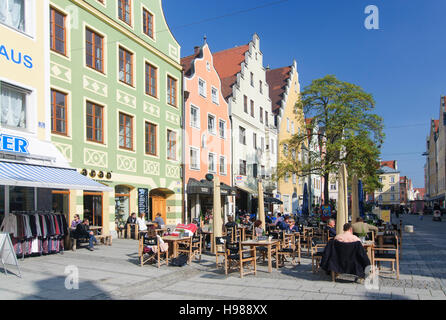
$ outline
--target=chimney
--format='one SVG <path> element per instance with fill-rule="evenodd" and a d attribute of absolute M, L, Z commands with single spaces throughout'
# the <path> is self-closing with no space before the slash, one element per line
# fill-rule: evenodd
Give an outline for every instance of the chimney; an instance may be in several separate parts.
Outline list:
<path fill-rule="evenodd" d="M 198 54 L 200 50 L 200 46 L 195 46 L 194 49 L 194 54 Z"/>
<path fill-rule="evenodd" d="M 270 70 L 270 66 L 269 64 L 266 68 L 267 72 L 268 71 Z"/>

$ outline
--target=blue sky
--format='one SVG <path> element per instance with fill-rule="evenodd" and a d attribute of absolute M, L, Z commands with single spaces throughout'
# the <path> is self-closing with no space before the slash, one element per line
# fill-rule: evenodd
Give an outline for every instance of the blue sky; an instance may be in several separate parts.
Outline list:
<path fill-rule="evenodd" d="M 446 94 L 445 82 L 446 60 L 446 20 L 444 16 L 446 9 L 446 1 L 442 0 L 372 0 L 368 1 L 356 0 L 290 0 L 281 2 L 276 0 L 212 1 L 197 0 L 191 1 L 164 0 L 163 5 L 169 26 L 182 47 L 182 56 L 192 55 L 194 46 L 202 44 L 204 34 L 213 52 L 248 43 L 254 33 L 259 34 L 261 41 L 260 45 L 264 56 L 264 65 L 274 68 L 290 65 L 293 59 L 297 60 L 301 85 L 306 86 L 314 79 L 330 74 L 336 75 L 339 79 L 357 84 L 373 95 L 376 101 L 376 112 L 384 118 L 386 139 L 382 152 L 383 160 L 397 160 L 401 174 L 413 179 L 415 187 L 424 187 L 424 158 L 420 155 L 425 149 L 425 140 L 428 133 L 430 119 L 439 117 L 440 96 Z M 367 16 L 364 12 L 367 5 L 376 5 L 379 9 L 380 30 L 367 30 L 363 24 Z M 229 15 L 234 12 L 266 5 L 272 2 L 276 4 L 238 14 Z M 219 19 L 211 18 L 231 15 Z"/>

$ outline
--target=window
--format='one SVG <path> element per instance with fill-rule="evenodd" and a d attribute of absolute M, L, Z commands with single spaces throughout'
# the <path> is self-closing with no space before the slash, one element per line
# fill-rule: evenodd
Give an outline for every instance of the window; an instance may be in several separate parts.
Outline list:
<path fill-rule="evenodd" d="M 190 168 L 194 170 L 199 170 L 200 168 L 199 153 L 199 149 L 190 147 Z"/>
<path fill-rule="evenodd" d="M 250 101 L 251 105 L 251 116 L 254 117 L 254 101 L 252 100 Z"/>
<path fill-rule="evenodd" d="M 289 145 L 285 144 L 283 146 L 283 153 L 285 157 L 288 157 L 288 146 Z"/>
<path fill-rule="evenodd" d="M 247 113 L 248 113 L 248 99 L 246 95 L 244 95 L 244 112 Z"/>
<path fill-rule="evenodd" d="M 104 72 L 103 65 L 103 37 L 99 35 L 95 32 L 87 28 L 86 31 L 86 62 L 87 66 L 101 72 Z"/>
<path fill-rule="evenodd" d="M 395 178 L 393 176 L 390 178 L 390 182 L 393 183 L 395 182 Z"/>
<path fill-rule="evenodd" d="M 223 120 L 219 120 L 219 134 L 220 138 L 225 139 L 225 130 L 226 122 Z"/>
<path fill-rule="evenodd" d="M 220 156 L 219 169 L 221 175 L 225 175 L 227 174 L 226 169 L 226 163 L 225 158 L 224 156 Z"/>
<path fill-rule="evenodd" d="M 294 122 L 291 122 L 291 132 L 294 136 L 295 132 Z"/>
<path fill-rule="evenodd" d="M 145 9 L 143 9 L 143 32 L 147 35 L 153 39 L 154 38 L 154 34 L 153 30 L 154 26 L 153 20 L 153 16 L 150 12 Z"/>
<path fill-rule="evenodd" d="M 206 82 L 204 80 L 200 79 L 198 80 L 199 88 L 199 94 L 204 97 L 206 97 Z"/>
<path fill-rule="evenodd" d="M 170 130 L 167 130 L 167 158 L 171 160 L 176 160 L 176 133 Z"/>
<path fill-rule="evenodd" d="M 266 166 L 261 165 L 261 178 L 264 179 L 266 178 L 265 167 Z"/>
<path fill-rule="evenodd" d="M 246 161 L 244 160 L 240 160 L 239 165 L 239 174 L 242 175 L 246 176 Z"/>
<path fill-rule="evenodd" d="M 198 128 L 200 128 L 200 121 L 199 110 L 198 108 L 191 105 L 191 111 L 190 115 L 191 117 L 190 123 L 191 127 Z"/>
<path fill-rule="evenodd" d="M 257 173 L 258 164 L 254 163 L 253 165 L 252 163 L 253 173 L 253 177 L 256 178 L 257 178 L 257 175 L 258 171 Z"/>
<path fill-rule="evenodd" d="M 131 0 L 118 0 L 118 7 L 119 15 L 118 13 L 119 19 L 120 19 L 125 22 L 129 25 L 131 25 Z"/>
<path fill-rule="evenodd" d="M 284 182 L 287 183 L 288 183 L 289 179 L 289 173 L 286 173 L 284 178 Z"/>
<path fill-rule="evenodd" d="M 119 47 L 119 80 L 129 85 L 133 85 L 133 54 L 130 52 L 126 50 L 121 47 Z"/>
<path fill-rule="evenodd" d="M 395 200 L 395 197 L 392 193 L 391 198 L 390 200 L 393 201 Z"/>
<path fill-rule="evenodd" d="M 86 123 L 87 133 L 87 140 L 100 143 L 103 143 L 103 107 L 87 101 Z"/>
<path fill-rule="evenodd" d="M 219 104 L 218 97 L 218 90 L 216 88 L 212 87 L 212 102 L 218 105 Z"/>
<path fill-rule="evenodd" d="M 252 72 L 250 74 L 250 82 L 251 86 L 255 87 L 254 86 L 254 76 Z"/>
<path fill-rule="evenodd" d="M 395 191 L 395 187 L 393 186 L 391 186 L 391 190 L 392 192 Z"/>
<path fill-rule="evenodd" d="M 246 129 L 244 129 L 244 128 L 240 126 L 239 129 L 239 142 L 244 145 L 246 145 Z"/>
<path fill-rule="evenodd" d="M 253 133 L 253 146 L 256 151 L 257 148 L 257 137 L 256 133 Z"/>
<path fill-rule="evenodd" d="M 151 95 L 149 96 L 157 97 L 157 68 L 152 65 L 148 63 L 146 63 L 145 74 L 146 75 L 145 80 L 145 87 L 146 94 Z"/>
<path fill-rule="evenodd" d="M 216 127 L 215 116 L 211 115 L 208 115 L 208 130 L 211 134 L 215 134 L 216 132 Z"/>
<path fill-rule="evenodd" d="M 51 129 L 53 133 L 67 135 L 67 95 L 55 90 L 51 90 Z"/>
<path fill-rule="evenodd" d="M 269 123 L 268 125 L 268 111 L 265 110 L 265 124 L 268 128 Z"/>
<path fill-rule="evenodd" d="M 287 130 L 286 128 L 287 132 L 290 132 L 290 122 L 289 118 L 285 119 L 287 120 Z"/>
<path fill-rule="evenodd" d="M 262 95 L 263 93 L 263 84 L 261 80 L 259 82 L 259 90 Z"/>
<path fill-rule="evenodd" d="M 177 102 L 177 81 L 173 78 L 169 76 L 167 78 L 167 86 L 168 90 L 167 95 L 167 100 L 168 104 L 173 105 L 171 106 L 176 106 Z"/>
<path fill-rule="evenodd" d="M 4 82 L 0 82 L 1 88 L 1 98 L 0 102 L 1 110 L 0 116 L 1 120 L 1 125 L 11 127 L 17 129 L 26 129 L 27 97 L 31 92 L 25 89 L 20 88 L 13 85 L 10 85 Z"/>
<path fill-rule="evenodd" d="M 146 154 L 157 156 L 157 147 L 156 143 L 157 139 L 157 126 L 154 124 L 147 122 L 145 124 L 145 150 Z"/>
<path fill-rule="evenodd" d="M 0 6 L 0 22 L 5 24 L 15 29 L 25 32 L 25 0 L 2 0 Z"/>
<path fill-rule="evenodd" d="M 331 184 L 330 186 L 330 190 L 336 190 L 336 184 Z"/>
<path fill-rule="evenodd" d="M 53 8 L 50 8 L 50 42 L 51 50 L 55 51 L 64 55 L 66 55 L 66 35 L 65 20 L 66 16 L 64 14 Z"/>
<path fill-rule="evenodd" d="M 263 108 L 261 107 L 258 109 L 260 110 L 259 115 L 260 113 L 260 122 L 263 123 Z"/>
<path fill-rule="evenodd" d="M 292 183 L 295 184 L 297 183 L 297 175 L 294 173 L 293 172 L 292 179 Z"/>
<path fill-rule="evenodd" d="M 216 155 L 212 153 L 209 153 L 208 158 L 208 171 L 212 173 L 215 173 L 216 171 Z"/>
<path fill-rule="evenodd" d="M 265 143 L 264 137 L 261 137 L 261 150 L 264 151 Z"/>
<path fill-rule="evenodd" d="M 119 146 L 120 148 L 132 150 L 133 148 L 133 117 L 130 116 L 122 113 L 119 113 Z"/>
<path fill-rule="evenodd" d="M 271 148 L 271 153 L 274 154 L 275 152 L 274 141 L 275 140 L 271 139 L 270 150 Z"/>

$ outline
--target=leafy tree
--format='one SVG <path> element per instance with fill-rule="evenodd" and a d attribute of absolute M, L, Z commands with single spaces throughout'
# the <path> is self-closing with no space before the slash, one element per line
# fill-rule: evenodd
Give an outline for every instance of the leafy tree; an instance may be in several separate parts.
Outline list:
<path fill-rule="evenodd" d="M 350 175 L 355 174 L 364 181 L 364 190 L 371 192 L 380 186 L 378 176 L 380 149 L 384 139 L 382 117 L 372 113 L 375 106 L 375 102 L 371 94 L 367 93 L 359 86 L 338 80 L 334 75 L 328 75 L 323 78 L 315 80 L 301 92 L 300 99 L 295 107 L 295 114 L 304 113 L 307 119 L 304 126 L 304 130 L 285 141 L 281 142 L 281 147 L 284 151 L 284 156 L 279 161 L 276 174 L 279 179 L 288 174 L 295 174 L 302 177 L 312 174 L 324 176 L 324 197 L 327 205 L 329 198 L 329 181 L 330 173 L 337 173 L 341 164 L 346 163 Z M 306 157 L 297 158 L 295 150 L 305 150 Z"/>

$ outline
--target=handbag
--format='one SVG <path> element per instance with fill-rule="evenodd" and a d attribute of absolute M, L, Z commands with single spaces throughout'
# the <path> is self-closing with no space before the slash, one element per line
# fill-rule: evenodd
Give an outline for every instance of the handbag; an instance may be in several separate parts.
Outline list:
<path fill-rule="evenodd" d="M 175 266 L 181 267 L 185 265 L 186 265 L 188 260 L 187 255 L 183 254 L 180 254 L 178 257 L 171 259 L 170 265 Z"/>

